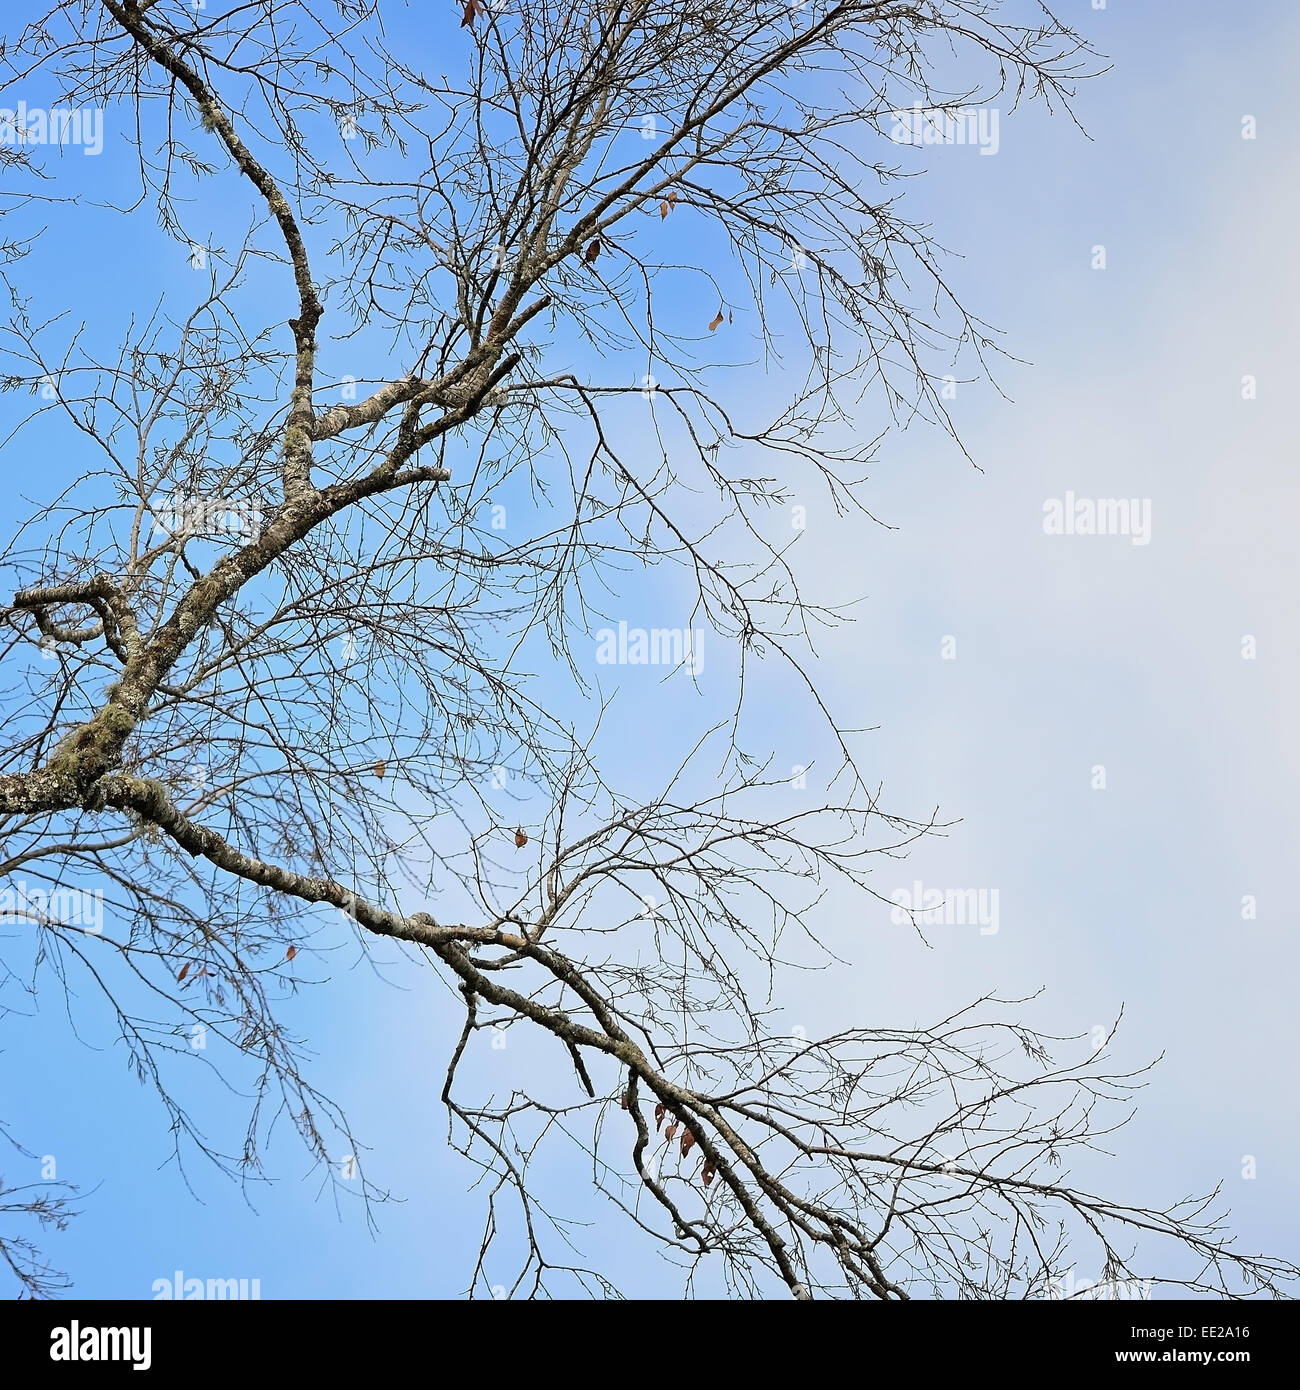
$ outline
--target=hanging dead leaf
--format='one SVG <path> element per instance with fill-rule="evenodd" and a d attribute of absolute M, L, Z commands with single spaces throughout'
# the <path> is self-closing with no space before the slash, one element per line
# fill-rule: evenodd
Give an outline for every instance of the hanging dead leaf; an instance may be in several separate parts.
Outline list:
<path fill-rule="evenodd" d="M 486 10 L 481 0 L 465 0 L 463 11 L 463 16 L 460 27 L 473 27 L 475 18 L 486 14 Z"/>
<path fill-rule="evenodd" d="M 656 1105 L 654 1113 L 656 1132 L 660 1128 L 665 1114 L 666 1108 L 662 1102 Z"/>
<path fill-rule="evenodd" d="M 710 1161 L 706 1161 L 702 1169 L 702 1174 L 703 1184 L 706 1188 L 710 1185 L 716 1175 L 716 1171 L 713 1165 Z"/>
<path fill-rule="evenodd" d="M 188 973 L 190 968 L 190 963 L 186 962 L 181 968 L 177 976 L 178 983 L 179 982 L 183 981 Z"/>
<path fill-rule="evenodd" d="M 591 263 L 595 261 L 602 249 L 602 244 L 599 238 L 592 240 L 585 250 L 584 259 L 587 263 Z"/>
<path fill-rule="evenodd" d="M 286 960 L 291 961 L 295 958 L 297 951 L 296 945 L 290 944 L 287 949 L 286 954 Z"/>
<path fill-rule="evenodd" d="M 661 220 L 663 220 L 675 206 L 678 200 L 678 196 L 676 192 L 670 192 L 664 200 L 660 202 Z"/>
<path fill-rule="evenodd" d="M 379 760 L 374 765 L 374 771 L 377 778 L 381 780 L 384 778 L 386 770 L 386 760 Z"/>
<path fill-rule="evenodd" d="M 734 324 L 734 311 L 728 311 L 728 324 Z"/>
<path fill-rule="evenodd" d="M 211 973 L 205 965 L 197 972 L 193 978 L 197 980 L 209 975 Z"/>
<path fill-rule="evenodd" d="M 674 1120 L 667 1127 L 664 1132 L 666 1141 L 671 1142 L 676 1134 L 679 1127 L 678 1122 Z"/>
<path fill-rule="evenodd" d="M 714 331 L 724 322 L 724 315 L 722 310 L 720 309 L 716 317 L 708 325 L 710 333 Z"/>
<path fill-rule="evenodd" d="M 684 1158 L 688 1154 L 696 1141 L 693 1132 L 688 1129 L 683 1134 L 681 1144 L 681 1153 Z"/>
<path fill-rule="evenodd" d="M 625 1110 L 629 1109 L 630 1093 L 626 1091 L 621 1095 L 621 1108 Z"/>
<path fill-rule="evenodd" d="M 516 829 L 514 839 L 516 848 L 523 848 L 528 842 L 528 837 L 525 831 L 521 827 Z"/>

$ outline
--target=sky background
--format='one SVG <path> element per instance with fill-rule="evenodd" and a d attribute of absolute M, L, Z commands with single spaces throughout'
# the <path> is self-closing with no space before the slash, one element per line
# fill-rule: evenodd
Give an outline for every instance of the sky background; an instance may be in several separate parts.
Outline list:
<path fill-rule="evenodd" d="M 882 911 L 833 913 L 827 930 L 849 967 L 796 979 L 782 995 L 790 1021 L 814 1034 L 848 1022 L 912 1024 L 936 1019 L 985 991 L 1041 995 L 1025 1018 L 1050 1033 L 1083 1033 L 1126 1012 L 1115 1056 L 1134 1065 L 1165 1054 L 1105 1164 L 1078 1170 L 1109 1195 L 1154 1204 L 1222 1183 L 1241 1247 L 1300 1260 L 1296 865 L 1300 646 L 1297 641 L 1296 227 L 1300 117 L 1292 97 L 1300 14 L 1292 3 L 1112 0 L 1103 11 L 1073 0 L 1062 7 L 1114 66 L 1080 91 L 1075 110 L 1087 133 L 1033 105 L 1001 118 L 999 153 L 929 146 L 914 159 L 930 173 L 908 185 L 905 207 L 955 253 L 951 282 L 1022 362 L 997 368 L 1005 400 L 987 387 L 961 386 L 952 413 L 978 470 L 933 429 L 890 436 L 871 475 L 870 506 L 887 527 L 835 522 L 811 505 L 799 572 L 822 596 L 863 596 L 855 621 L 821 641 L 818 675 L 834 706 L 875 727 L 866 763 L 885 784 L 891 809 L 961 822 L 876 878 L 883 894 L 911 885 L 998 889 L 999 931 L 938 925 L 926 945 Z M 272 1144 L 266 1168 L 276 1181 L 242 1201 L 238 1190 L 200 1165 L 178 1173 L 157 1103 L 129 1077 L 105 1029 L 71 1042 L 62 1006 L 0 1021 L 0 1121 L 84 1191 L 83 1214 L 47 1247 L 82 1297 L 147 1297 L 160 1276 L 259 1277 L 263 1297 L 457 1297 L 472 1264 L 482 1214 L 463 1161 L 447 1151 L 438 1091 L 459 1020 L 448 989 L 426 972 L 395 971 L 396 988 L 357 966 L 291 1007 L 319 1056 L 313 1079 L 340 1102 L 371 1147 L 371 1176 L 399 1197 L 370 1233 L 354 1203 L 339 1212 L 292 1142 Z M 681 1282 L 586 1193 L 586 1171 L 576 1159 L 551 1175 L 563 1209 L 595 1222 L 579 1238 L 587 1258 L 630 1294 L 674 1296 Z M 1044 535 L 1043 502 L 1074 495 L 1151 499 L 1152 539 Z M 115 323 L 130 281 L 88 254 L 67 262 L 87 319 Z M 756 718 L 779 762 L 802 763 L 807 747 L 782 715 L 782 676 L 758 674 Z M 475 1065 L 509 1085 L 534 1063 L 521 1041 L 492 1054 L 485 1038 Z M 633 781 L 654 769 L 645 734 L 606 760 L 607 775 Z M 217 1132 L 240 1112 L 215 1093 L 195 1107 Z M 40 461 L 6 450 L 10 480 L 36 479 Z M 705 681 L 696 717 L 703 727 L 721 694 Z M 5 522 L 26 512 L 9 488 L 0 506 Z M 107 152 L 93 177 L 122 176 Z M 1256 117 L 1258 139 L 1241 139 L 1243 116 Z M 1241 399 L 1246 374 L 1257 378 L 1257 400 Z M 7 1158 L 6 1179 L 36 1178 Z"/>

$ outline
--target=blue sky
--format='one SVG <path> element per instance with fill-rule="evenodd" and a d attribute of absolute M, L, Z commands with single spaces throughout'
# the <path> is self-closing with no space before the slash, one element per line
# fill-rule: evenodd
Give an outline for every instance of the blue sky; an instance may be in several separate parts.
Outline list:
<path fill-rule="evenodd" d="M 951 282 L 1019 359 L 997 369 L 1007 401 L 986 387 L 960 386 L 953 414 L 981 473 L 933 429 L 890 436 L 872 473 L 871 507 L 892 529 L 830 519 L 815 503 L 796 552 L 813 589 L 836 598 L 863 595 L 856 621 L 821 641 L 818 674 L 836 706 L 873 727 L 867 760 L 897 809 L 922 816 L 935 806 L 962 823 L 878 875 L 884 895 L 913 882 L 998 888 L 999 932 L 936 926 L 926 946 L 880 911 L 832 905 L 825 928 L 848 968 L 793 979 L 783 997 L 789 1019 L 815 1033 L 849 1022 L 926 1022 L 987 990 L 1043 994 L 1027 1016 L 1049 1032 L 1083 1033 L 1126 1010 L 1118 1056 L 1135 1064 L 1165 1053 L 1108 1160 L 1077 1170 L 1109 1195 L 1152 1203 L 1222 1183 L 1242 1247 L 1300 1259 L 1295 1013 L 1297 776 L 1296 430 L 1289 388 L 1297 349 L 1295 237 L 1300 120 L 1291 97 L 1300 15 L 1287 3 L 1165 5 L 1114 0 L 1101 11 L 1077 0 L 1064 8 L 1115 66 L 1078 95 L 1079 129 L 1030 105 L 1002 118 L 996 157 L 963 146 L 903 152 L 929 175 L 908 184 L 906 208 L 955 253 Z M 330 983 L 287 1006 L 318 1054 L 314 1079 L 343 1104 L 371 1150 L 372 1177 L 397 1195 L 372 1236 L 354 1203 L 339 1213 L 290 1140 L 271 1145 L 268 1185 L 248 1197 L 198 1164 L 178 1174 L 157 1103 L 129 1077 L 103 1019 L 89 1018 L 73 1042 L 60 1002 L 0 1024 L 0 1120 L 86 1193 L 83 1214 L 48 1248 L 84 1297 L 149 1297 L 152 1282 L 175 1271 L 260 1278 L 264 1298 L 458 1296 L 471 1266 L 481 1212 L 464 1163 L 447 1150 L 438 1089 L 459 1021 L 444 983 L 399 965 L 391 988 L 365 966 L 329 967 Z M 87 211 L 84 228 L 50 232 L 37 254 L 94 333 L 111 341 L 127 310 L 183 283 L 183 260 L 172 270 L 107 216 Z M 651 782 L 672 747 L 727 706 L 727 665 L 719 653 L 698 695 L 623 679 L 621 708 L 640 736 L 611 740 L 605 769 L 628 786 Z M 627 1293 L 673 1295 L 681 1287 L 587 1191 L 581 1163 L 551 1174 L 558 1207 L 593 1223 L 578 1243 Z M 1151 499 L 1152 539 L 1044 535 L 1043 503 L 1065 495 Z M 749 729 L 793 767 L 817 737 L 785 716 L 786 676 L 762 668 Z M 17 519 L 44 472 L 30 445 L 7 446 L 4 521 Z M 543 1063 L 516 1040 L 472 1059 L 478 1074 L 508 1086 Z M 213 1088 L 199 1109 L 219 1136 L 237 1143 L 240 1111 Z M 111 151 L 86 164 L 92 192 L 128 188 L 126 163 Z M 1244 375 L 1257 377 L 1258 399 L 1241 399 Z M 1240 138 L 1244 115 L 1257 117 L 1257 139 Z M 1257 638 L 1256 660 L 1241 659 L 1243 635 Z M 1246 893 L 1259 903 L 1255 921 L 1240 915 Z M 10 1182 L 24 1175 L 17 1158 L 0 1166 Z M 773 389 L 752 369 L 743 389 Z"/>

